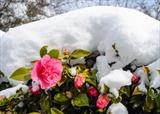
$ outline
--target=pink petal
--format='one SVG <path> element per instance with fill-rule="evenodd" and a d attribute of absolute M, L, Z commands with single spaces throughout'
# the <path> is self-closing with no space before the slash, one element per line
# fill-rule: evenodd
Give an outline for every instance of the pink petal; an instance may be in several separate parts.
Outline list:
<path fill-rule="evenodd" d="M 31 75 L 32 80 L 37 81 L 39 80 L 39 76 L 38 76 L 41 69 L 41 65 L 40 61 L 38 61 L 34 63 L 34 66 L 32 70 Z"/>

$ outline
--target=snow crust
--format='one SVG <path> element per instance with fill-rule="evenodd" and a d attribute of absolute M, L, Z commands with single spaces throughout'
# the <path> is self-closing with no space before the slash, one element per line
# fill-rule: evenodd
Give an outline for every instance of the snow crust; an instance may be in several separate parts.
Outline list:
<path fill-rule="evenodd" d="M 144 14 L 132 9 L 108 6 L 99 6 L 97 7 L 93 7 L 81 9 L 46 19 L 34 22 L 17 27 L 11 29 L 1 38 L 0 47 L 0 69 L 9 77 L 14 70 L 22 66 L 29 66 L 31 61 L 39 58 L 39 49 L 44 45 L 49 45 L 50 48 L 58 48 L 60 49 L 64 47 L 70 48 L 72 50 L 77 48 L 81 48 L 91 50 L 98 50 L 105 53 L 106 62 L 110 63 L 112 62 L 116 62 L 111 68 L 110 70 L 118 69 L 123 67 L 129 63 L 133 61 L 137 65 L 143 65 L 148 64 L 160 57 L 159 51 L 160 49 L 160 39 L 159 35 L 160 31 L 160 22 Z M 116 53 L 112 46 L 114 44 L 120 56 L 116 58 Z M 98 77 L 103 77 L 102 75 Z"/>
<path fill-rule="evenodd" d="M 141 78 L 140 83 L 138 87 L 140 91 L 147 92 L 146 86 L 144 85 L 147 85 L 152 88 L 155 88 L 156 89 L 160 87 L 160 73 L 159 75 L 157 70 L 160 70 L 160 59 L 157 60 L 151 64 L 147 66 L 149 68 L 150 72 L 150 82 L 148 79 L 145 73 L 144 72 L 143 68 L 142 67 L 137 69 L 136 72 L 140 78 L 140 80 Z"/>
<path fill-rule="evenodd" d="M 21 88 L 24 93 L 26 93 L 28 90 L 28 86 L 21 84 L 18 85 L 14 87 L 10 88 L 0 91 L 0 96 L 6 96 L 4 97 L 9 98 L 11 96 L 15 95 L 17 90 L 19 90 Z"/>
<path fill-rule="evenodd" d="M 121 103 L 116 103 L 118 104 L 113 103 L 108 109 L 107 114 L 128 114 L 127 108 Z"/>
<path fill-rule="evenodd" d="M 131 83 L 132 73 L 129 71 L 124 71 L 121 69 L 117 69 L 119 70 L 114 70 L 110 72 L 110 73 L 105 76 L 103 76 L 100 80 L 99 84 L 101 88 L 101 91 L 103 94 L 104 90 L 104 86 L 105 84 L 108 88 L 109 86 L 109 90 L 117 99 L 119 95 L 119 94 L 118 90 L 123 86 L 127 85 L 131 85 Z"/>

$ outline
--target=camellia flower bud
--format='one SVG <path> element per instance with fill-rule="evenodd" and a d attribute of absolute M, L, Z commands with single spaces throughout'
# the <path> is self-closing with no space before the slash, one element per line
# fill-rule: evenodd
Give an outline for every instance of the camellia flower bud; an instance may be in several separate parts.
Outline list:
<path fill-rule="evenodd" d="M 98 92 L 96 88 L 92 86 L 90 86 L 87 90 L 87 92 L 89 96 L 96 97 L 98 94 Z"/>
<path fill-rule="evenodd" d="M 85 82 L 85 77 L 84 76 L 80 74 L 81 75 L 77 75 L 74 79 L 74 85 L 77 90 L 79 88 L 82 87 Z"/>
<path fill-rule="evenodd" d="M 108 97 L 104 95 L 99 95 L 97 100 L 96 103 L 96 107 L 100 109 L 102 109 L 106 107 L 109 103 L 110 101 Z"/>
<path fill-rule="evenodd" d="M 133 75 L 131 80 L 133 81 L 131 82 L 135 84 L 139 82 L 140 78 L 138 75 L 134 74 Z"/>
<path fill-rule="evenodd" d="M 68 98 L 72 98 L 72 93 L 70 91 L 66 91 L 66 95 Z"/>
<path fill-rule="evenodd" d="M 62 48 L 62 51 L 64 55 L 69 55 L 70 52 L 68 48 Z"/>
<path fill-rule="evenodd" d="M 4 96 L 0 96 L 0 101 L 4 99 L 6 97 Z"/>

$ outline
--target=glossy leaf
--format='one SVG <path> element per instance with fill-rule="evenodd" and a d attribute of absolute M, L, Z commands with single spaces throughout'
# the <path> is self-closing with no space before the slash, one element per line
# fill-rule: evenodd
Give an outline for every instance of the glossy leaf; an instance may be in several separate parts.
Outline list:
<path fill-rule="evenodd" d="M 50 108 L 49 101 L 49 96 L 44 95 L 46 94 L 41 94 L 40 105 L 40 106 L 42 110 L 42 111 L 47 112 L 48 112 Z"/>
<path fill-rule="evenodd" d="M 68 100 L 67 95 L 66 97 L 65 93 L 58 93 L 54 96 L 54 100 L 58 102 L 64 102 Z"/>
<path fill-rule="evenodd" d="M 53 49 L 49 51 L 48 55 L 52 58 L 58 58 L 59 56 L 59 50 L 57 49 Z"/>
<path fill-rule="evenodd" d="M 143 106 L 143 110 L 146 112 L 151 112 L 154 107 L 154 103 L 155 104 L 153 99 L 149 96 L 147 95 L 145 99 L 144 105 Z"/>
<path fill-rule="evenodd" d="M 51 108 L 51 114 L 65 114 L 63 112 L 56 108 Z"/>
<path fill-rule="evenodd" d="M 11 78 L 15 80 L 22 81 L 26 81 L 30 79 L 30 76 L 31 68 L 26 67 L 22 67 L 18 69 L 12 73 L 10 78 Z"/>
<path fill-rule="evenodd" d="M 43 46 L 40 50 L 40 56 L 42 57 L 47 54 L 47 50 L 48 46 Z"/>
<path fill-rule="evenodd" d="M 86 94 L 80 94 L 73 99 L 72 98 L 72 102 L 71 100 L 73 106 L 81 107 L 84 106 L 89 106 L 88 98 Z"/>
<path fill-rule="evenodd" d="M 70 56 L 70 57 L 74 59 L 81 58 L 87 56 L 91 54 L 92 53 L 86 50 L 80 49 L 76 49 L 78 50 L 73 51 Z"/>

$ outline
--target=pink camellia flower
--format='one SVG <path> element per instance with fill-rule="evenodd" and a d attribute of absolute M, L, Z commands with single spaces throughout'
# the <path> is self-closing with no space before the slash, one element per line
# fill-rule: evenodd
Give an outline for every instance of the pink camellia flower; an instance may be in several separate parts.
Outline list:
<path fill-rule="evenodd" d="M 134 83 L 135 84 L 139 82 L 140 78 L 137 74 L 133 74 L 132 79 L 131 77 L 132 83 Z"/>
<path fill-rule="evenodd" d="M 74 79 L 74 85 L 77 90 L 79 88 L 82 87 L 85 82 L 85 77 L 84 76 L 80 74 L 81 75 L 77 75 Z"/>
<path fill-rule="evenodd" d="M 100 109 L 102 109 L 106 107 L 109 103 L 109 101 L 110 101 L 108 97 L 104 95 L 99 95 L 97 100 L 96 103 L 96 107 Z"/>
<path fill-rule="evenodd" d="M 62 63 L 61 61 L 57 59 L 52 58 L 51 59 L 49 55 L 44 55 L 42 59 L 35 62 L 34 65 L 31 75 L 32 80 L 36 82 L 40 82 L 39 83 L 42 89 L 48 89 L 56 85 L 59 80 L 60 82 L 61 78 L 61 77 L 63 69 Z"/>
<path fill-rule="evenodd" d="M 91 86 L 87 89 L 87 94 L 88 92 L 89 96 L 96 97 L 98 94 L 98 92 L 96 88 L 92 86 Z"/>

